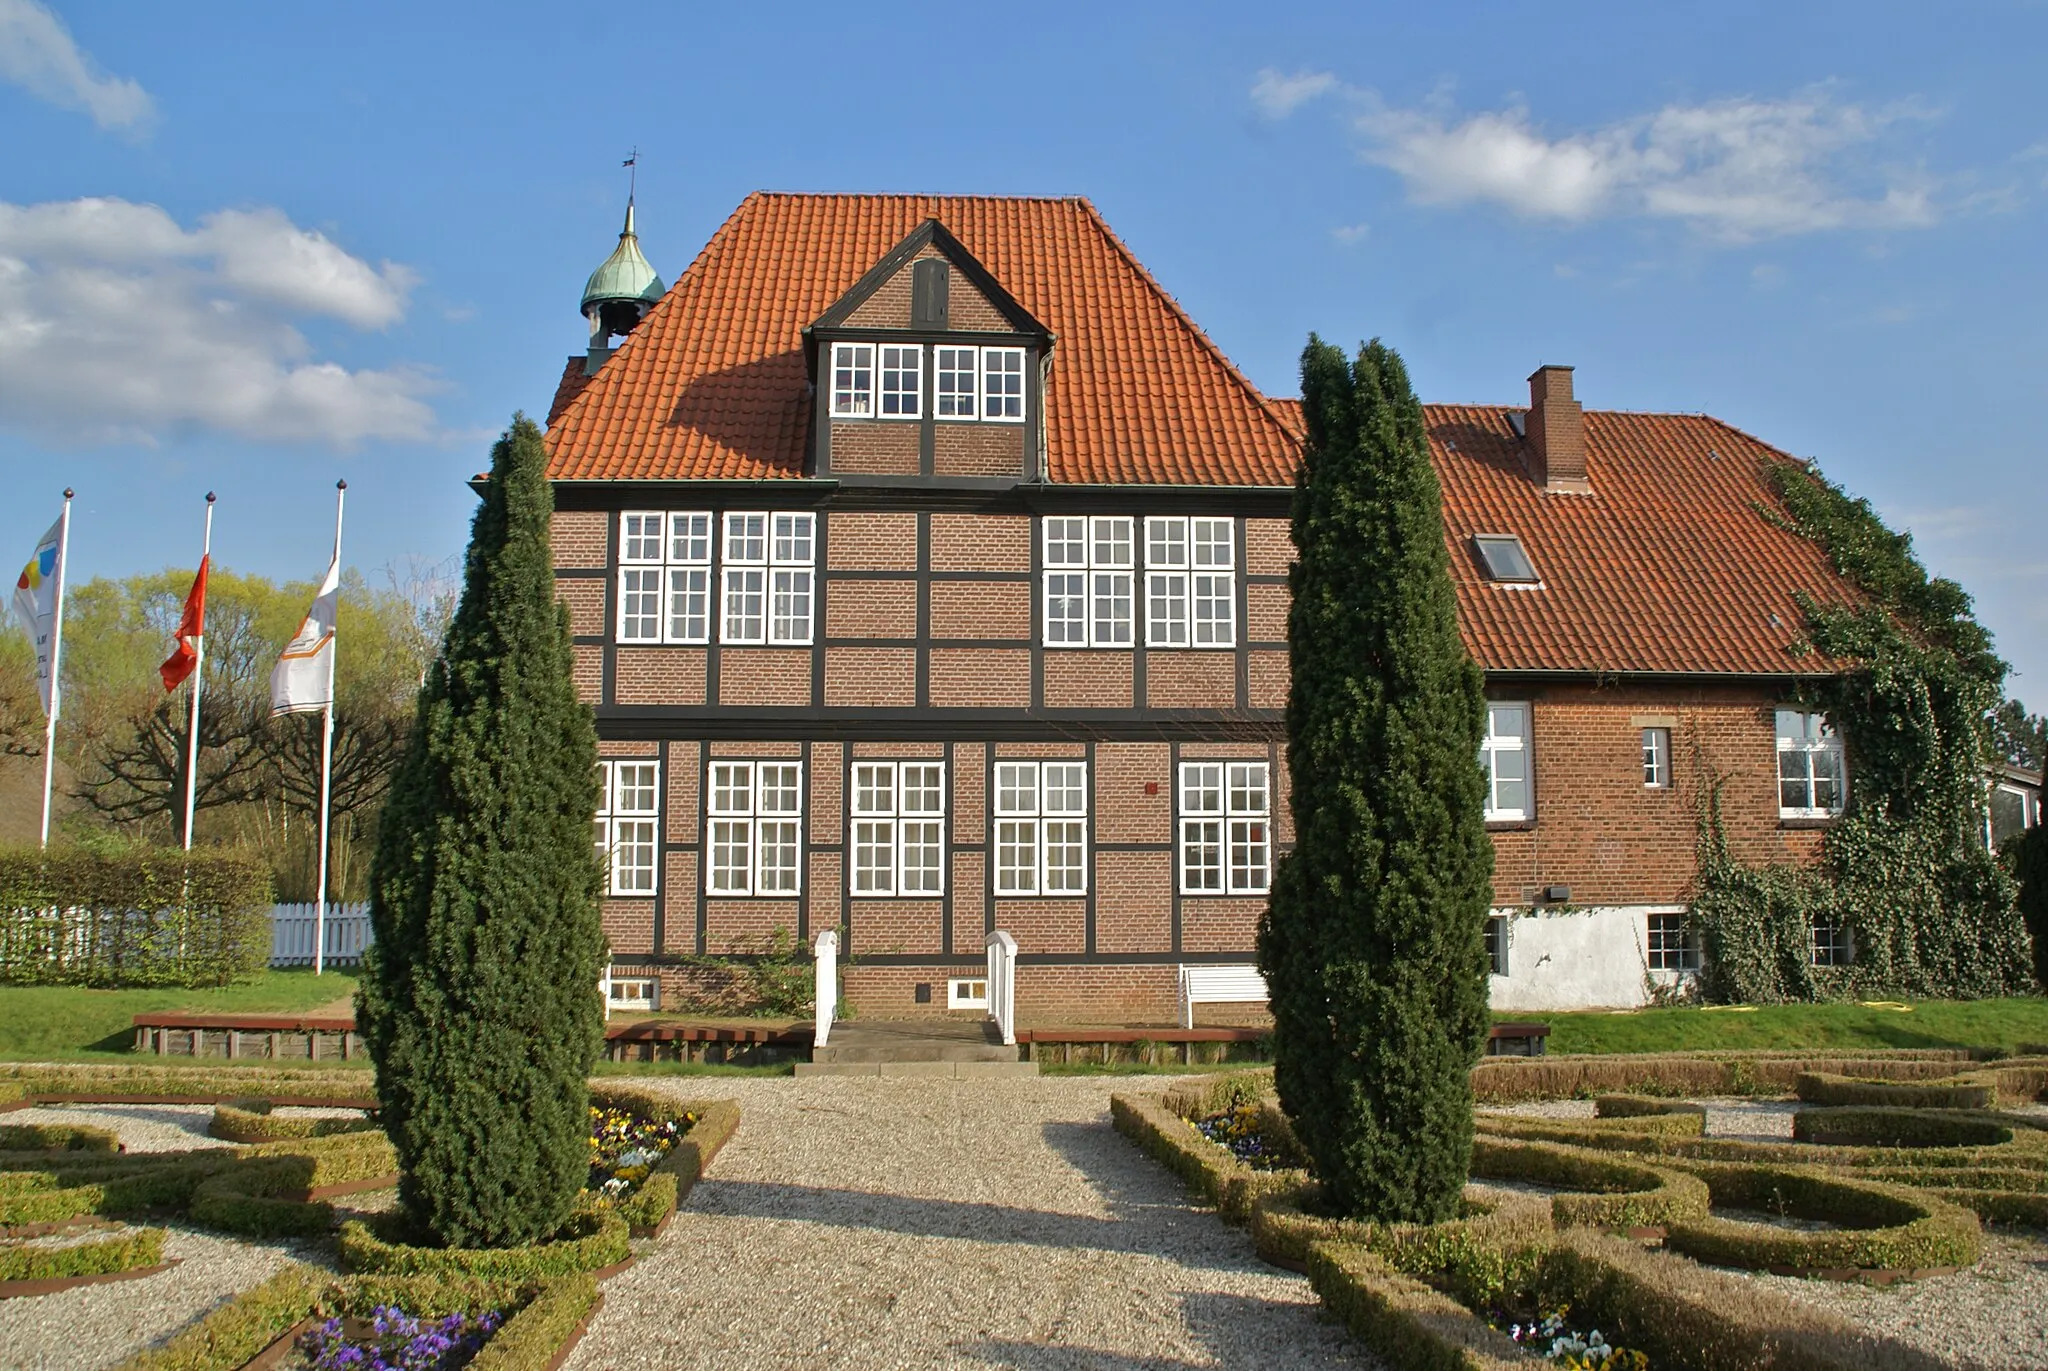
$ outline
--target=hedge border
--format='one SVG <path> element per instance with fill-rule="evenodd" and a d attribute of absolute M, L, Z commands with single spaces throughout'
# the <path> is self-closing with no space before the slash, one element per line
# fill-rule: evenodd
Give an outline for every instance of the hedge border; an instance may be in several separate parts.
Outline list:
<path fill-rule="evenodd" d="M 4 1287 L 15 1284 L 78 1280 L 162 1266 L 166 1230 L 158 1226 L 126 1230 L 105 1238 L 50 1248 L 15 1245 L 0 1247 L 0 1297 L 4 1297 Z M 25 1294 L 49 1291 L 20 1291 Z"/>
<path fill-rule="evenodd" d="M 633 1238 L 659 1238 L 692 1188 L 739 1127 L 741 1114 L 736 1100 L 678 1101 L 646 1089 L 607 1083 L 590 1089 L 592 1106 L 637 1109 L 658 1120 L 695 1114 L 695 1121 L 660 1160 L 638 1190 L 611 1205 L 628 1223 Z"/>
<path fill-rule="evenodd" d="M 1547 1241 L 1554 1225 L 1549 1204 L 1541 1198 L 1511 1191 L 1465 1192 L 1466 1217 L 1435 1225 L 1378 1224 L 1311 1213 L 1319 1192 L 1312 1183 L 1291 1190 L 1262 1196 L 1253 1211 L 1252 1230 L 1256 1250 L 1270 1264 L 1305 1271 L 1315 1245 L 1332 1243 L 1362 1249 L 1405 1274 L 1442 1278 L 1447 1272 L 1461 1293 L 1476 1300 L 1489 1298 L 1512 1282 L 1515 1253 Z"/>
<path fill-rule="evenodd" d="M 361 1119 L 295 1116 L 279 1118 L 272 1113 L 277 1106 L 271 1099 L 259 1096 L 247 1096 L 217 1103 L 208 1129 L 209 1135 L 220 1140 L 245 1144 L 304 1139 L 375 1130 L 379 1126 L 369 1118 Z M 375 1101 L 365 1100 L 357 1106 L 367 1111 L 376 1109 Z"/>
<path fill-rule="evenodd" d="M 1973 1265 L 1981 1256 L 1981 1226 L 1974 1212 L 1925 1192 L 1803 1167 L 1695 1163 L 1691 1169 L 1706 1183 L 1716 1208 L 1774 1209 L 1804 1218 L 1865 1221 L 1868 1227 L 1810 1232 L 1777 1229 L 1714 1217 L 1671 1224 L 1665 1236 L 1665 1249 L 1711 1264 L 1797 1275 L 1855 1273 L 1861 1276 L 1908 1276 Z"/>
<path fill-rule="evenodd" d="M 1607 1094 L 1594 1097 L 1595 1119 L 1638 1118 L 1671 1115 L 1698 1115 L 1703 1132 L 1706 1112 L 1705 1106 L 1698 1103 L 1661 1097 L 1629 1094 Z"/>
<path fill-rule="evenodd" d="M 1904 1109 L 1978 1110 L 1993 1107 L 1999 1094 L 1997 1083 L 1985 1074 L 1959 1075 L 1932 1081 L 1912 1082 L 1870 1080 L 1823 1072 L 1801 1072 L 1794 1084 L 1794 1094 L 1802 1101 L 1821 1106 L 1862 1106 Z"/>
<path fill-rule="evenodd" d="M 1807 1144 L 1897 1149 L 1973 1147 L 1998 1147 L 2012 1144 L 2022 1129 L 2011 1120 L 1986 1111 L 1893 1107 L 1845 1106 L 1799 1110 L 1793 1117 L 1793 1139 Z"/>
<path fill-rule="evenodd" d="M 1306 1266 L 1311 1286 L 1328 1309 L 1371 1351 L 1394 1371 L 1525 1371 L 1532 1362 L 1512 1340 L 1449 1295 L 1399 1272 L 1365 1248 L 1344 1243 L 1316 1242 L 1309 1249 Z"/>
<path fill-rule="evenodd" d="M 460 1276 L 502 1281 L 529 1281 L 616 1268 L 631 1260 L 628 1222 L 613 1210 L 593 1207 L 575 1212 L 564 1226 L 566 1236 L 544 1243 L 501 1249 L 428 1247 L 405 1242 L 403 1214 L 380 1215 L 368 1221 L 352 1219 L 342 1224 L 339 1241 L 342 1265 L 350 1274 Z"/>
<path fill-rule="evenodd" d="M 1218 1210 L 1227 1221 L 1240 1226 L 1250 1224 L 1255 1206 L 1261 1195 L 1289 1190 L 1306 1182 L 1306 1172 L 1294 1171 L 1261 1172 L 1249 1167 L 1228 1150 L 1206 1139 L 1165 1102 L 1174 1096 L 1112 1094 L 1110 1103 L 1114 1127 L 1186 1182 L 1204 1202 Z"/>
<path fill-rule="evenodd" d="M 1706 1219 L 1710 1210 L 1710 1190 L 1704 1181 L 1690 1173 L 1596 1151 L 1543 1143 L 1503 1141 L 1475 1136 L 1471 1169 L 1474 1180 L 1506 1179 L 1545 1184 L 1582 1192 L 1551 1196 L 1550 1206 L 1555 1226 L 1634 1230 L 1663 1229 L 1674 1223 Z"/>
<path fill-rule="evenodd" d="M 161 1346 L 142 1351 L 121 1364 L 115 1371 L 240 1371 L 291 1337 L 310 1319 L 334 1312 L 363 1313 L 378 1303 L 399 1302 L 409 1313 L 436 1315 L 486 1304 L 514 1306 L 514 1311 L 469 1364 L 472 1371 L 534 1371 L 559 1363 L 582 1335 L 603 1299 L 589 1273 L 536 1282 L 497 1282 L 436 1277 L 346 1277 L 337 1282 L 311 1267 L 294 1264 L 220 1307 Z"/>

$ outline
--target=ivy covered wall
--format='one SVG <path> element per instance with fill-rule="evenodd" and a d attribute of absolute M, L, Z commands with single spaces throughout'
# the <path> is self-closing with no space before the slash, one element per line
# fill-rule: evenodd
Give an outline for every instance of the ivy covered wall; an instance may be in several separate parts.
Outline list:
<path fill-rule="evenodd" d="M 1929 575 L 1912 552 L 1910 536 L 1887 529 L 1865 500 L 1853 498 L 1808 467 L 1773 461 L 1763 472 L 1783 508 L 1758 507 L 1760 514 L 1815 542 L 1866 600 L 1859 604 L 1823 603 L 1802 595 L 1806 634 L 1798 648 L 1818 669 L 1799 689 L 1802 704 L 1825 713 L 1846 746 L 1850 780 L 1848 808 L 1823 838 L 1820 859 L 1811 866 L 1748 866 L 1731 855 L 1721 818 L 1720 783 L 1709 767 L 1701 767 L 1699 875 L 1691 915 L 1708 955 L 1701 988 L 1714 1002 L 1757 1002 L 1889 996 L 1974 998 L 2025 992 L 2033 983 L 2030 939 L 2019 912 L 2016 884 L 1984 846 L 1985 766 L 1994 755 L 1990 718 L 2000 704 L 2005 669 L 1959 584 Z M 1815 926 L 1847 930 L 1854 949 L 1849 966 L 1816 966 L 1812 953 Z"/>

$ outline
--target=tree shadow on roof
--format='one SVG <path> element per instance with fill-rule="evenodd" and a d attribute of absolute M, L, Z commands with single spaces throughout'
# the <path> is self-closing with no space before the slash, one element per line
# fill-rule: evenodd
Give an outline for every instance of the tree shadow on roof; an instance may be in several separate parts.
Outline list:
<path fill-rule="evenodd" d="M 694 432 L 720 448 L 797 476 L 802 472 L 808 437 L 811 399 L 804 353 L 798 348 L 694 376 L 682 388 L 668 418 L 669 425 Z"/>

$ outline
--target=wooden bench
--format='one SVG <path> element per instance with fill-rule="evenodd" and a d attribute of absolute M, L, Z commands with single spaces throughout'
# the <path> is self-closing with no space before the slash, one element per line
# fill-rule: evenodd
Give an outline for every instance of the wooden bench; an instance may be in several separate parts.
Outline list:
<path fill-rule="evenodd" d="M 1493 1024 L 1489 1033 L 1485 1053 L 1489 1056 L 1544 1056 L 1550 1025 L 1536 1022 L 1502 1022 Z"/>
<path fill-rule="evenodd" d="M 1267 1003 L 1269 998 L 1266 982 L 1255 966 L 1209 965 L 1184 965 L 1179 968 L 1179 984 L 1184 1028 L 1193 1029 L 1194 1006 L 1198 1003 Z"/>

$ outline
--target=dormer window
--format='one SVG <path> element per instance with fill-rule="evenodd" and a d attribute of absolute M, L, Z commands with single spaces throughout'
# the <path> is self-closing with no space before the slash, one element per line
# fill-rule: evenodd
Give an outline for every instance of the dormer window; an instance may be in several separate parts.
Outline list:
<path fill-rule="evenodd" d="M 1021 422 L 1024 417 L 1024 370 L 1025 354 L 1022 348 L 992 347 L 982 349 L 983 418 L 998 421 Z"/>
<path fill-rule="evenodd" d="M 977 413 L 979 348 L 971 347 L 955 347 L 942 346 L 935 348 L 935 415 L 940 418 L 973 419 Z"/>
<path fill-rule="evenodd" d="M 832 414 L 836 417 L 870 417 L 874 411 L 874 345 L 864 343 L 837 343 L 832 347 Z"/>
<path fill-rule="evenodd" d="M 1480 534 L 1474 536 L 1472 541 L 1490 580 L 1501 583 L 1531 585 L 1541 581 L 1518 536 L 1510 534 Z"/>
<path fill-rule="evenodd" d="M 885 344 L 880 346 L 880 415 L 885 418 L 916 418 L 921 416 L 923 347 L 912 344 Z"/>

